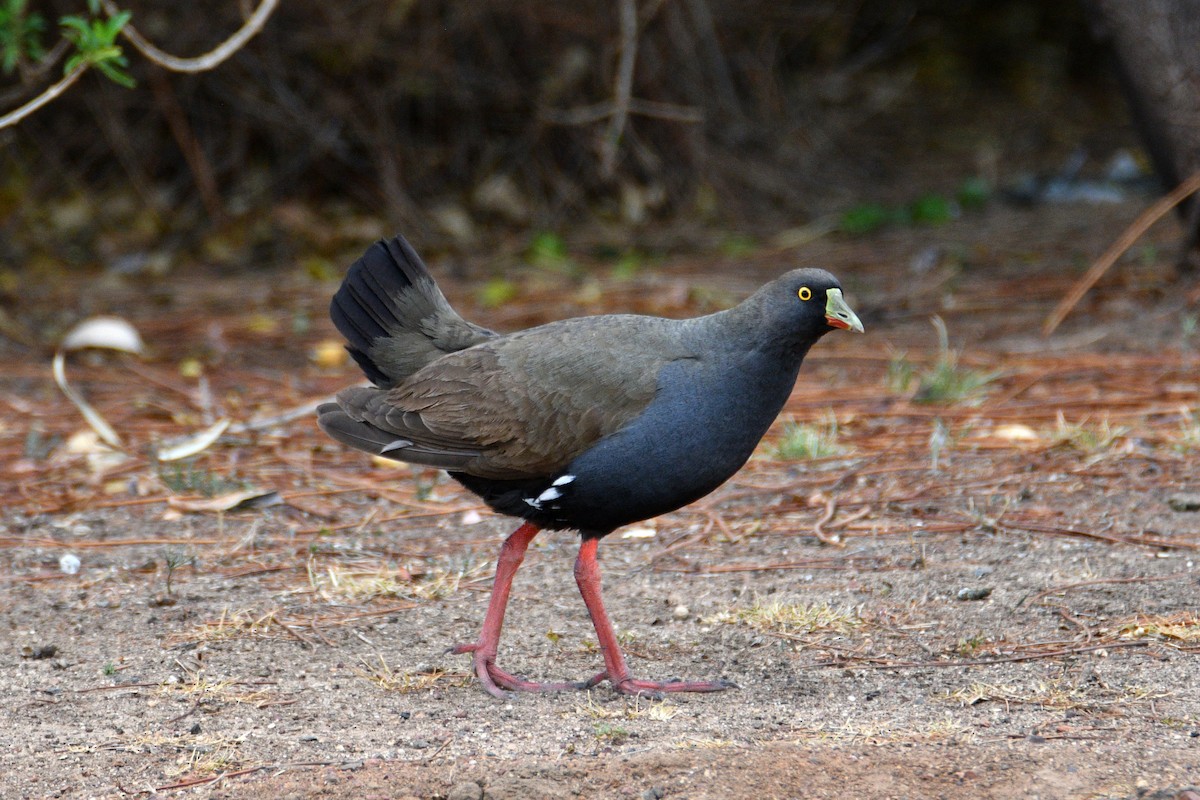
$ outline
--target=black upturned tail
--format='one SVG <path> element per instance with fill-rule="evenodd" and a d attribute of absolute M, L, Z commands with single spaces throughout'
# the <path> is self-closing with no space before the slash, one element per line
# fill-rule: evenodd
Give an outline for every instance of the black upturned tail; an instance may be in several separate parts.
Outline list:
<path fill-rule="evenodd" d="M 419 257 L 402 235 L 376 242 L 350 268 L 330 307 L 332 321 L 348 342 L 347 349 L 368 378 L 377 386 L 389 388 L 445 353 L 466 348 L 492 337 L 494 333 L 466 321 L 451 308 Z"/>

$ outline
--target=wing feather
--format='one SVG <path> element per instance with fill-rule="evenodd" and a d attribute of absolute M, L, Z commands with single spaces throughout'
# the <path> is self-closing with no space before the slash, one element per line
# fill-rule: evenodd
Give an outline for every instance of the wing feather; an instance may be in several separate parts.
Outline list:
<path fill-rule="evenodd" d="M 538 477 L 556 472 L 599 440 L 629 424 L 654 400 L 661 368 L 674 359 L 692 357 L 666 329 L 671 321 L 645 317 L 613 316 L 567 320 L 489 341 L 441 357 L 390 390 L 367 387 L 349 388 L 338 395 L 336 409 L 320 415 L 321 426 L 341 442 L 388 457 L 498 480 Z"/>

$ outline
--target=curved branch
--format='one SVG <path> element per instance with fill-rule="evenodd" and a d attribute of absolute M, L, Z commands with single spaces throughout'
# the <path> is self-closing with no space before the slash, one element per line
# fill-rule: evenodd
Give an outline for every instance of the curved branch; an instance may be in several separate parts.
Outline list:
<path fill-rule="evenodd" d="M 1143 211 L 1074 285 L 1043 323 L 1042 336 L 1050 336 L 1089 290 L 1105 273 L 1153 224 L 1188 197 L 1200 190 L 1200 170 L 1178 185 L 1170 192 Z"/>
<path fill-rule="evenodd" d="M 261 30 L 278 5 L 279 0 L 261 0 L 260 4 L 239 30 L 220 45 L 206 54 L 192 58 L 180 58 L 162 51 L 149 42 L 131 26 L 126 25 L 121 32 L 139 52 L 149 60 L 168 70 L 189 73 L 201 72 L 214 68 L 234 54 Z M 33 99 L 14 110 L 0 117 L 0 130 L 14 125 L 58 97 L 74 84 L 89 67 L 84 63 Z M 108 14 L 115 15 L 121 11 L 111 0 L 102 0 L 103 6 Z"/>
<path fill-rule="evenodd" d="M 121 32 L 138 51 L 149 60 L 168 70 L 185 73 L 193 73 L 211 70 L 233 55 L 262 30 L 266 22 L 278 5 L 279 0 L 261 0 L 259 5 L 239 30 L 214 49 L 200 56 L 189 58 L 181 58 L 162 51 L 147 40 L 132 25 L 126 25 Z M 110 16 L 121 11 L 112 0 L 102 0 L 103 6 Z"/>
<path fill-rule="evenodd" d="M 88 68 L 89 64 L 82 64 L 56 83 L 49 87 L 39 95 L 11 112 L 0 117 L 0 129 L 14 125 L 53 100 L 62 94 L 76 82 Z"/>
<path fill-rule="evenodd" d="M 605 177 L 613 177 L 619 144 L 627 123 L 631 98 L 637 49 L 638 26 L 636 0 L 621 0 L 619 11 L 621 50 L 614 92 L 613 111 L 601 148 L 601 167 Z"/>

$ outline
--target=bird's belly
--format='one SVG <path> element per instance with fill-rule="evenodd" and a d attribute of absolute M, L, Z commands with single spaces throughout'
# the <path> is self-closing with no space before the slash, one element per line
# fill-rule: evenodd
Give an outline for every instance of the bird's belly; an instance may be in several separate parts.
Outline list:
<path fill-rule="evenodd" d="M 665 369 L 661 374 L 658 397 L 631 423 L 597 442 L 557 472 L 540 479 L 513 481 L 492 481 L 459 474 L 453 475 L 499 512 L 525 518 L 543 527 L 580 529 L 586 535 L 603 535 L 619 527 L 678 509 L 712 492 L 742 467 L 782 407 L 795 381 L 795 369 L 776 369 L 767 368 L 699 380 L 683 367 Z"/>
<path fill-rule="evenodd" d="M 554 488 L 540 510 L 558 514 L 564 526 L 605 533 L 617 527 L 672 511 L 703 497 L 724 483 L 743 466 L 782 406 L 787 392 L 744 397 L 745 402 L 680 404 L 673 403 L 650 409 L 631 426 L 603 440 L 569 464 L 562 474 L 574 476 L 570 482 Z"/>

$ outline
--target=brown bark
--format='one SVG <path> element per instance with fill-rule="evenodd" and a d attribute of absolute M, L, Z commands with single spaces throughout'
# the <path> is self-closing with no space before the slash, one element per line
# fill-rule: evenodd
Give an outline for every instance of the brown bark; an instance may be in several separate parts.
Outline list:
<path fill-rule="evenodd" d="M 1156 170 L 1167 188 L 1172 188 L 1200 169 L 1200 0 L 1090 0 L 1099 36 L 1111 42 L 1119 76 L 1128 98 L 1133 116 Z M 1200 205 L 1193 200 L 1180 207 L 1188 223 L 1185 251 L 1196 247 Z"/>

